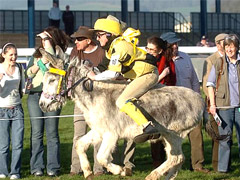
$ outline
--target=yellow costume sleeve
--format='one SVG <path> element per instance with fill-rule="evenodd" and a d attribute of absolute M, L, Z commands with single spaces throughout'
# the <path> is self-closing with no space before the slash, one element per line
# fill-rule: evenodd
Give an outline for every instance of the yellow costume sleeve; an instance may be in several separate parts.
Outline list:
<path fill-rule="evenodd" d="M 116 41 L 112 49 L 112 52 L 108 69 L 117 72 L 122 72 L 122 67 L 123 63 L 124 63 L 130 60 L 131 58 L 130 54 L 128 53 L 129 51 L 128 46 L 126 46 L 127 42 L 123 41 L 118 41 L 117 43 Z"/>
<path fill-rule="evenodd" d="M 126 63 L 131 59 L 131 55 L 133 50 L 132 46 L 127 42 L 123 40 L 119 40 L 121 41 L 114 42 L 114 45 L 111 50 L 112 50 L 112 52 L 108 69 L 114 71 L 118 72 L 122 72 L 122 67 L 124 63 L 125 67 L 127 64 Z"/>

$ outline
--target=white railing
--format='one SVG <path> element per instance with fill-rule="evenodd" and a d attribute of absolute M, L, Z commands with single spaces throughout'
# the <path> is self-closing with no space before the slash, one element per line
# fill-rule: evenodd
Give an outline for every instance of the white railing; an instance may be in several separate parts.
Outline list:
<path fill-rule="evenodd" d="M 180 46 L 179 49 L 181 51 L 190 54 L 188 55 L 195 54 L 211 54 L 217 51 L 217 47 L 216 46 L 214 47 L 206 47 L 190 46 Z"/>
<path fill-rule="evenodd" d="M 206 57 L 213 53 L 217 51 L 217 48 L 215 47 L 206 47 L 188 46 L 180 46 L 179 49 L 181 51 L 189 54 L 191 58 L 199 79 L 201 83 L 202 79 L 202 72 L 204 60 L 206 59 Z M 25 68 L 27 64 L 35 50 L 34 48 L 18 48 L 18 58 L 17 62 L 25 64 L 24 65 Z M 72 48 L 68 48 L 66 52 L 66 53 L 70 54 Z M 2 52 L 2 49 L 0 49 L 0 52 Z M 143 49 L 144 49 L 144 47 L 140 47 Z"/>
<path fill-rule="evenodd" d="M 189 46 L 181 46 L 180 45 L 179 50 L 189 54 L 189 55 L 194 54 L 211 54 L 218 50 L 217 49 L 216 47 L 205 47 Z M 18 57 L 26 57 L 28 59 L 30 57 L 31 57 L 35 50 L 34 48 L 19 48 L 17 49 L 18 51 Z M 69 55 L 70 53 L 72 49 L 73 48 L 69 48 L 68 47 L 67 52 Z M 3 49 L 0 49 L 0 53 L 2 50 Z M 144 50 L 144 47 L 140 47 L 143 48 Z"/>

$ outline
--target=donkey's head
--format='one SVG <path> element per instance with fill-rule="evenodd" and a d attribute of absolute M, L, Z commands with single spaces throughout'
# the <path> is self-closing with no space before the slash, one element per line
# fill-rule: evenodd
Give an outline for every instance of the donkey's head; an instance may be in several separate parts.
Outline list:
<path fill-rule="evenodd" d="M 64 66 L 67 61 L 68 63 L 69 56 L 63 52 L 61 48 L 58 46 L 56 46 L 56 56 L 54 56 L 47 52 L 43 49 L 39 49 L 42 55 L 42 57 L 49 61 L 50 65 L 49 64 L 49 69 L 44 75 L 42 83 L 43 83 L 43 92 L 40 99 L 39 104 L 41 109 L 45 112 L 54 111 L 60 108 L 65 104 L 66 100 L 66 98 L 62 93 L 64 89 L 64 84 L 66 71 L 64 70 Z"/>

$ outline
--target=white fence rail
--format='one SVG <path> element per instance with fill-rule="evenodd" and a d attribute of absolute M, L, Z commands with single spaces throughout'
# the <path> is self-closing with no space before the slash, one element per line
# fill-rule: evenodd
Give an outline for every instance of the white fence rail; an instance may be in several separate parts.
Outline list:
<path fill-rule="evenodd" d="M 193 64 L 198 76 L 200 83 L 202 80 L 202 73 L 204 60 L 211 54 L 217 51 L 217 48 L 215 47 L 206 47 L 188 46 L 181 46 L 180 45 L 179 50 L 189 54 L 190 58 L 191 57 Z M 34 48 L 18 48 L 18 60 L 16 60 L 20 63 L 24 63 L 23 64 L 25 68 L 27 64 L 35 50 Z M 68 48 L 66 52 L 66 53 L 70 54 L 72 48 Z M 2 52 L 2 49 L 0 49 L 0 52 Z M 144 47 L 140 47 L 143 48 L 144 50 Z"/>

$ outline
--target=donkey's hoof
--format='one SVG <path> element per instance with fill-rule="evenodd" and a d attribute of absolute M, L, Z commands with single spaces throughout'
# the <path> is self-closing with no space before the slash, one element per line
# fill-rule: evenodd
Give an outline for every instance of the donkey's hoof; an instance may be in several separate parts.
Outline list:
<path fill-rule="evenodd" d="M 146 180 L 158 180 L 159 176 L 159 174 L 155 171 L 151 172 L 145 179 Z"/>
<path fill-rule="evenodd" d="M 86 180 L 93 180 L 94 179 L 94 175 L 92 174 L 90 174 L 90 175 L 86 177 Z"/>
<path fill-rule="evenodd" d="M 124 167 L 122 173 L 121 171 L 121 176 L 132 176 L 132 170 L 133 169 Z"/>

